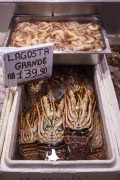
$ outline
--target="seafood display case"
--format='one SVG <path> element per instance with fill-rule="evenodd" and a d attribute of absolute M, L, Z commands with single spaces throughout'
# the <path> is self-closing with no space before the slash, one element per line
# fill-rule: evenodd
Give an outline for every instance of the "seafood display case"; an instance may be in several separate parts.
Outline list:
<path fill-rule="evenodd" d="M 54 57 L 53 74 L 51 78 L 43 81 L 37 80 L 20 86 L 16 89 L 12 106 L 9 116 L 7 129 L 1 162 L 1 178 L 4 180 L 10 179 L 23 180 L 49 180 L 75 180 L 79 179 L 84 180 L 94 180 L 104 178 L 112 180 L 119 180 L 120 158 L 120 144 L 119 121 L 120 115 L 118 105 L 107 62 L 105 55 L 110 54 L 110 48 L 109 44 L 111 35 L 117 37 L 115 33 L 119 33 L 120 30 L 119 23 L 114 20 L 118 17 L 119 11 L 120 3 L 108 3 L 92 1 L 88 3 L 82 2 L 66 2 L 59 2 L 55 1 L 49 2 L 40 2 L 21 2 L 12 4 L 12 14 L 4 42 L 4 46 L 9 46 L 20 47 L 48 42 L 53 42 L 54 46 Z M 114 74 L 112 74 L 115 86 L 119 87 L 119 76 L 114 78 Z M 114 9 L 116 15 L 112 18 L 110 13 Z M 107 55 L 109 59 L 115 55 Z M 111 21 L 109 21 L 109 17 L 111 17 Z"/>

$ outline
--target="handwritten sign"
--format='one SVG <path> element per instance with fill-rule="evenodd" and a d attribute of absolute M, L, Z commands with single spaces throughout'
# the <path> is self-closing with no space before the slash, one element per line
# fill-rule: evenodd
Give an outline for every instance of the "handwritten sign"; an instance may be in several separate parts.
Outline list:
<path fill-rule="evenodd" d="M 14 86 L 20 83 L 27 82 L 25 81 L 30 81 L 36 79 L 44 79 L 50 77 L 51 77 L 52 73 L 53 59 L 53 48 L 52 44 L 41 44 L 43 45 L 38 45 L 22 48 L 12 48 L 7 51 L 3 54 L 3 63 L 4 81 L 4 85 L 7 86 Z"/>

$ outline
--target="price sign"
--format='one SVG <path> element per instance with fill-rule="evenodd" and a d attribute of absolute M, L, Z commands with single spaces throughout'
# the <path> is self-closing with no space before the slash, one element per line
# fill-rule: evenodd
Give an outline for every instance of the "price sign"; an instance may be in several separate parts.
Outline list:
<path fill-rule="evenodd" d="M 3 66 L 4 78 L 4 82 L 5 86 L 14 86 L 20 83 L 33 80 L 36 79 L 44 79 L 50 77 L 51 77 L 52 73 L 53 59 L 53 48 L 52 44 L 40 44 L 42 45 L 37 45 L 24 48 L 12 48 L 7 51 L 3 53 Z"/>

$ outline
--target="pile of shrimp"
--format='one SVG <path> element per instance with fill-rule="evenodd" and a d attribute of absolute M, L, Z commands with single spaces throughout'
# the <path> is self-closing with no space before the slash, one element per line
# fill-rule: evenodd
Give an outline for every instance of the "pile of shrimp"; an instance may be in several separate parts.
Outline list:
<path fill-rule="evenodd" d="M 103 40 L 99 25 L 91 22 L 89 23 L 82 23 L 71 21 L 66 22 L 22 22 L 16 25 L 16 26 L 13 31 L 10 42 L 10 46 L 19 47 L 27 46 L 45 43 L 49 43 L 49 42 L 53 43 L 55 52 L 56 51 L 101 51 L 104 47 Z"/>

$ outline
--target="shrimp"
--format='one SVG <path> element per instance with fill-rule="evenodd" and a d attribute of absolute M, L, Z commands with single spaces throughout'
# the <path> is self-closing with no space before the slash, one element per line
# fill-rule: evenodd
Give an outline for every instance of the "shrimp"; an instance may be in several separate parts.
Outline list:
<path fill-rule="evenodd" d="M 91 37 L 90 36 L 86 42 L 86 44 L 91 44 L 95 42 L 95 39 Z"/>
<path fill-rule="evenodd" d="M 22 30 L 25 32 L 34 32 L 34 29 L 30 28 L 32 27 L 27 26 Z"/>
<path fill-rule="evenodd" d="M 49 43 L 50 42 L 55 43 L 57 41 L 53 38 L 51 38 L 50 36 L 45 39 L 45 43 Z"/>
<path fill-rule="evenodd" d="M 31 25 L 31 23 L 29 22 L 21 22 L 23 23 L 19 23 L 17 26 L 18 29 L 23 29 L 23 28 Z"/>
<path fill-rule="evenodd" d="M 24 38 L 22 34 L 19 34 L 21 35 L 17 35 L 15 38 L 15 42 L 16 41 L 20 42 L 24 40 Z"/>
<path fill-rule="evenodd" d="M 84 44 L 83 46 L 85 51 L 86 50 L 90 50 L 94 47 L 91 47 L 94 45 L 90 44 Z"/>
<path fill-rule="evenodd" d="M 82 45 L 78 46 L 74 46 L 72 47 L 74 51 L 83 51 L 84 50 L 84 46 Z"/>
<path fill-rule="evenodd" d="M 96 24 L 92 24 L 88 25 L 88 28 L 93 31 L 97 31 L 99 28 L 100 27 Z"/>
<path fill-rule="evenodd" d="M 56 30 L 60 30 L 61 28 L 61 23 L 56 22 L 52 22 L 53 29 Z"/>
<path fill-rule="evenodd" d="M 66 22 L 65 25 L 68 26 L 72 26 L 79 27 L 80 25 L 78 22 L 74 21 L 68 21 L 70 22 Z"/>
<path fill-rule="evenodd" d="M 101 34 L 96 34 L 93 36 L 96 40 L 100 40 L 102 38 Z"/>
<path fill-rule="evenodd" d="M 81 43 L 82 43 L 86 42 L 86 37 L 80 36 L 78 37 L 80 38 L 78 38 Z"/>
<path fill-rule="evenodd" d="M 82 45 L 82 42 L 81 42 L 77 40 L 78 41 L 74 41 L 70 42 L 75 46 L 79 46 Z"/>
<path fill-rule="evenodd" d="M 45 22 L 40 22 L 39 21 L 38 26 L 40 29 L 45 29 L 49 27 L 49 23 Z"/>
<path fill-rule="evenodd" d="M 38 40 L 39 39 L 35 38 L 31 40 L 31 44 L 34 45 L 38 44 Z"/>
<path fill-rule="evenodd" d="M 47 37 L 47 32 L 46 32 L 42 30 L 40 31 L 39 29 L 39 33 L 37 37 L 38 41 L 38 43 L 44 43 L 44 42 Z M 50 41 L 49 40 L 49 42 L 50 42 Z"/>
<path fill-rule="evenodd" d="M 58 38 L 58 39 L 61 38 L 59 39 L 64 39 L 64 34 L 63 30 L 58 30 L 54 31 L 52 34 L 51 32 L 51 36 L 54 36 Z"/>
<path fill-rule="evenodd" d="M 66 34 L 67 39 L 66 37 L 67 41 L 74 41 L 78 39 L 78 36 L 74 33 L 68 30 L 65 32 Z"/>
<path fill-rule="evenodd" d="M 54 45 L 55 50 L 72 51 L 72 50 L 76 51 L 91 50 L 96 50 L 96 48 L 98 52 L 100 50 L 104 47 L 103 44 L 102 34 L 101 36 L 99 25 L 95 23 L 81 23 L 73 21 L 71 21 L 66 22 L 34 22 L 36 23 L 28 22 L 23 22 L 18 24 L 14 30 L 11 39 L 11 43 L 10 45 L 19 47 L 24 46 L 37 44 L 44 43 L 52 42 Z"/>

